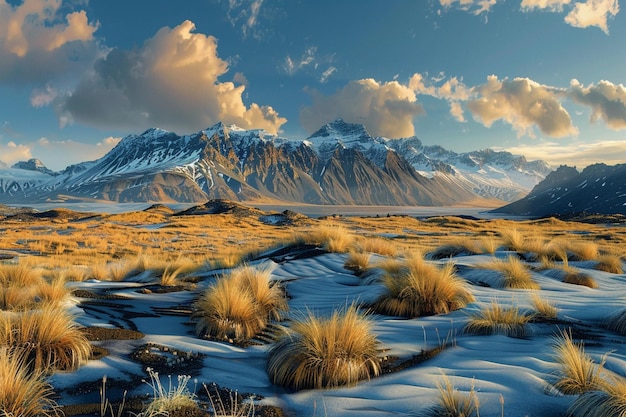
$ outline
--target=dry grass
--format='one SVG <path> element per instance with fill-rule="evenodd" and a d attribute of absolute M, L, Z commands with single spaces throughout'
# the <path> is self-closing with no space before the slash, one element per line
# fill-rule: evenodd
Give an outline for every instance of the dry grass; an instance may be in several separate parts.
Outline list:
<path fill-rule="evenodd" d="M 598 263 L 593 267 L 597 270 L 615 274 L 624 274 L 622 259 L 617 255 L 609 254 L 600 255 L 597 259 Z"/>
<path fill-rule="evenodd" d="M 293 321 L 289 329 L 285 329 L 285 333 L 269 351 L 267 368 L 270 379 L 274 384 L 298 390 L 310 388 L 330 388 L 354 384 L 358 381 L 380 375 L 381 369 L 378 354 L 379 343 L 372 331 L 372 325 L 369 319 L 358 312 L 354 305 L 343 311 L 335 311 L 329 318 L 320 318 L 311 313 L 302 318 Z"/>
<path fill-rule="evenodd" d="M 91 354 L 92 347 L 82 332 L 75 323 L 72 316 L 64 309 L 48 305 L 38 309 L 0 315 L 0 346 L 22 348 L 35 369 L 48 370 L 55 369 L 65 371 L 74 370 L 87 361 Z"/>
<path fill-rule="evenodd" d="M 514 256 L 509 256 L 506 260 L 496 259 L 478 266 L 481 268 L 495 270 L 501 272 L 503 276 L 503 288 L 516 289 L 524 289 L 537 290 L 541 288 L 532 278 L 532 276 L 526 264 L 518 258 Z"/>
<path fill-rule="evenodd" d="M 248 267 L 243 267 L 233 271 L 231 275 L 221 278 L 204 293 L 196 304 L 196 311 L 193 315 L 199 319 L 196 326 L 196 335 L 224 340 L 242 341 L 250 339 L 260 332 L 267 324 L 269 320 L 277 320 L 281 318 L 283 313 L 288 307 L 285 296 L 281 288 L 270 281 L 270 271 L 263 271 Z"/>
<path fill-rule="evenodd" d="M 569 284 L 585 286 L 593 289 L 598 288 L 598 285 L 594 278 L 580 271 L 573 268 L 568 267 L 562 269 L 566 272 L 562 282 Z"/>
<path fill-rule="evenodd" d="M 66 280 L 62 275 L 53 279 L 49 282 L 47 281 L 43 281 L 38 284 L 36 288 L 37 297 L 40 302 L 55 305 L 59 305 L 71 297 L 71 290 L 66 285 Z"/>
<path fill-rule="evenodd" d="M 434 260 L 451 258 L 456 256 L 465 255 L 475 255 L 482 252 L 481 248 L 475 241 L 468 237 L 458 238 L 445 245 L 439 247 L 427 255 L 429 258 Z"/>
<path fill-rule="evenodd" d="M 3 286 L 26 287 L 34 286 L 40 283 L 43 279 L 42 275 L 38 271 L 33 268 L 29 268 L 25 266 L 17 264 L 0 264 L 0 282 Z"/>
<path fill-rule="evenodd" d="M 571 332 L 562 332 L 554 338 L 554 349 L 553 358 L 557 365 L 557 369 L 555 373 L 557 379 L 553 386 L 563 394 L 570 395 L 580 394 L 584 392 L 598 389 L 602 382 L 601 376 L 603 363 L 596 364 L 590 356 L 584 352 L 584 348 L 582 343 L 575 343 L 572 339 Z"/>
<path fill-rule="evenodd" d="M 570 254 L 568 259 L 575 261 L 583 261 L 594 260 L 599 257 L 599 249 L 597 244 L 593 242 L 587 241 L 576 241 L 572 242 L 570 241 L 567 246 L 567 250 Z"/>
<path fill-rule="evenodd" d="M 503 244 L 503 249 L 507 250 L 519 252 L 525 250 L 524 244 L 525 238 L 523 233 L 516 228 L 510 229 L 504 229 L 500 232 L 500 236 Z"/>
<path fill-rule="evenodd" d="M 500 242 L 492 236 L 487 236 L 489 237 L 484 237 L 480 239 L 480 241 L 479 245 L 482 253 L 492 254 L 496 252 L 499 246 Z"/>
<path fill-rule="evenodd" d="M 323 224 L 304 233 L 296 233 L 293 238 L 293 243 L 298 244 L 310 244 L 317 245 L 329 252 L 338 253 L 343 253 L 347 252 L 354 247 L 356 240 L 355 236 L 346 228 L 337 224 Z"/>
<path fill-rule="evenodd" d="M 538 294 L 534 293 L 531 296 L 531 301 L 534 309 L 533 318 L 537 319 L 546 320 L 552 320 L 557 318 L 557 314 L 558 310 L 554 303 L 548 300 L 541 298 Z"/>
<path fill-rule="evenodd" d="M 626 309 L 624 309 L 619 312 L 609 317 L 606 322 L 606 326 L 610 329 L 615 331 L 623 335 L 626 335 Z"/>
<path fill-rule="evenodd" d="M 55 408 L 56 404 L 52 398 L 54 393 L 52 387 L 46 382 L 44 373 L 40 370 L 30 371 L 27 356 L 18 349 L 11 349 L 6 347 L 0 347 L 0 415 L 4 417 L 49 417 L 57 415 Z"/>
<path fill-rule="evenodd" d="M 356 275 L 360 275 L 368 269 L 371 257 L 370 253 L 366 253 L 350 252 L 344 264 L 344 268 L 353 271 Z"/>
<path fill-rule="evenodd" d="M 190 376 L 178 376 L 176 385 L 172 383 L 172 376 L 168 377 L 168 384 L 167 389 L 162 383 L 158 373 L 148 367 L 148 373 L 150 377 L 150 382 L 146 382 L 153 390 L 153 396 L 146 409 L 137 415 L 137 417 L 158 417 L 167 416 L 179 410 L 198 409 L 198 404 L 194 395 L 187 387 L 188 383 L 191 378 Z"/>
<path fill-rule="evenodd" d="M 439 392 L 439 397 L 436 405 L 429 410 L 426 415 L 429 417 L 479 417 L 479 400 L 473 385 L 468 393 L 464 394 L 455 389 L 450 380 L 446 375 L 442 375 L 442 381 L 437 384 Z"/>
<path fill-rule="evenodd" d="M 391 240 L 378 237 L 368 237 L 361 240 L 357 243 L 357 247 L 363 252 L 373 253 L 378 254 L 384 256 L 394 257 L 398 255 L 398 247 Z"/>
<path fill-rule="evenodd" d="M 453 265 L 448 264 L 441 268 L 431 264 L 418 257 L 414 257 L 407 260 L 396 273 L 387 273 L 384 278 L 385 292 L 371 307 L 375 311 L 381 314 L 404 317 L 418 317 L 426 315 L 443 314 L 464 307 L 475 299 L 468 288 L 467 282 L 456 276 Z"/>
<path fill-rule="evenodd" d="M 510 307 L 506 308 L 499 305 L 496 301 L 492 301 L 490 307 L 482 309 L 480 312 L 471 314 L 469 320 L 464 328 L 464 333 L 483 335 L 501 334 L 512 337 L 524 337 L 527 333 L 526 325 L 530 319 L 529 315 L 524 314 L 516 307 Z"/>
<path fill-rule="evenodd" d="M 615 376 L 602 383 L 599 389 L 586 391 L 579 396 L 570 407 L 567 412 L 568 417 L 626 417 L 626 381 L 624 378 Z"/>

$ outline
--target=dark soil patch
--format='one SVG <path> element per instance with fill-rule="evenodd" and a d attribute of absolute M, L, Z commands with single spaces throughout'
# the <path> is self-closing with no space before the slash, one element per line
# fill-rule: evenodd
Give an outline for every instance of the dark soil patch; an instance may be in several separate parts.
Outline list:
<path fill-rule="evenodd" d="M 164 286 L 160 285 L 151 285 L 137 290 L 138 293 L 147 294 L 156 293 L 160 294 L 185 291 L 189 288 L 183 285 Z"/>
<path fill-rule="evenodd" d="M 118 295 L 110 294 L 106 292 L 102 293 L 98 293 L 87 290 L 81 289 L 75 289 L 72 294 L 76 297 L 87 299 L 110 300 L 126 300 L 129 298 L 122 296 Z"/>
<path fill-rule="evenodd" d="M 89 360 L 99 360 L 109 355 L 109 351 L 105 348 L 98 346 L 92 346 L 92 351 Z"/>
<path fill-rule="evenodd" d="M 382 374 L 392 373 L 401 371 L 413 366 L 418 365 L 426 361 L 435 357 L 442 352 L 449 346 L 444 345 L 428 350 L 423 350 L 418 354 L 416 354 L 409 358 L 388 357 L 382 361 Z"/>
<path fill-rule="evenodd" d="M 83 329 L 83 331 L 89 341 L 114 340 L 134 340 L 143 338 L 145 336 L 143 333 L 133 330 L 127 329 L 113 328 L 91 327 L 87 327 Z"/>
<path fill-rule="evenodd" d="M 143 366 L 144 370 L 150 368 L 154 371 L 161 374 L 198 375 L 203 366 L 203 360 L 205 355 L 198 353 L 190 352 L 186 352 L 153 343 L 149 343 L 141 346 L 136 349 L 130 354 L 130 358 Z"/>

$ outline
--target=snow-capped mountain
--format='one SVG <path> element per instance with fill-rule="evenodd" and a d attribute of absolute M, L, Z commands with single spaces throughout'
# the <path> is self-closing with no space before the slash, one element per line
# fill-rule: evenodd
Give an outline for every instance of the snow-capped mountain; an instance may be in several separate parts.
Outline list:
<path fill-rule="evenodd" d="M 31 190 L 34 190 L 47 183 L 55 174 L 50 170 L 40 161 L 36 159 L 31 160 L 17 163 L 10 168 L 6 163 L 0 161 L 0 197 L 8 201 L 15 197 L 20 198 Z"/>
<path fill-rule="evenodd" d="M 124 202 L 201 202 L 211 198 L 225 198 L 233 200 L 270 199 L 319 204 L 426 205 L 451 205 L 473 200 L 478 197 L 512 199 L 526 192 L 549 172 L 549 167 L 540 161 L 530 162 L 505 152 L 481 151 L 465 154 L 457 154 L 438 147 L 425 147 L 417 138 L 391 139 L 371 136 L 362 125 L 347 123 L 340 119 L 324 126 L 304 141 L 296 141 L 272 135 L 262 130 L 245 130 L 219 123 L 195 134 L 182 136 L 153 127 L 139 135 L 129 135 L 101 159 L 70 166 L 58 173 L 52 173 L 39 162 L 18 163 L 10 170 L 0 170 L 0 179 L 9 178 L 16 172 L 27 172 L 39 175 L 36 183 L 7 192 L 0 190 L 0 199 L 25 202 L 77 199 L 88 199 Z"/>
<path fill-rule="evenodd" d="M 495 210 L 496 212 L 527 216 L 537 217 L 578 213 L 601 214 L 626 214 L 626 164 L 610 166 L 601 163 L 587 166 L 581 173 L 572 167 L 562 166 L 550 174 L 531 191 L 525 198 Z"/>

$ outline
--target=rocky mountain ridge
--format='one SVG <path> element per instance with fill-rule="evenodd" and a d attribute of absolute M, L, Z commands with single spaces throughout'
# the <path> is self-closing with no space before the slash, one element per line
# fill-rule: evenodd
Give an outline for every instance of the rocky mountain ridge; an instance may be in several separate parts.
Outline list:
<path fill-rule="evenodd" d="M 347 123 L 340 119 L 324 126 L 304 141 L 295 141 L 269 134 L 262 130 L 245 130 L 219 123 L 195 134 L 181 136 L 155 127 L 137 135 L 128 135 L 117 146 L 99 160 L 73 165 L 60 172 L 51 172 L 39 160 L 16 164 L 10 169 L 0 169 L 0 201 L 10 201 L 23 203 L 74 199 L 125 202 L 200 202 L 215 198 L 242 200 L 270 199 L 313 204 L 418 205 L 432 206 L 457 204 L 481 198 L 498 198 L 510 201 L 527 191 L 550 172 L 550 167 L 540 161 L 527 162 L 524 158 L 507 153 L 488 150 L 459 154 L 437 147 L 424 146 L 418 138 L 392 139 L 371 136 L 362 125 Z"/>

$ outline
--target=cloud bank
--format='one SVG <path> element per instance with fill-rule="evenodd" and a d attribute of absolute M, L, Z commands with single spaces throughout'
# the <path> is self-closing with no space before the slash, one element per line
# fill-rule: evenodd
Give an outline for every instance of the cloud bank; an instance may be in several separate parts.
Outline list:
<path fill-rule="evenodd" d="M 129 51 L 115 48 L 94 64 L 92 72 L 80 81 L 73 92 L 58 96 L 53 103 L 58 114 L 61 125 L 76 122 L 108 128 L 143 128 L 156 126 L 180 132 L 196 131 L 219 121 L 229 124 L 233 123 L 245 128 L 263 128 L 275 134 L 286 121 L 271 106 L 263 106 L 253 103 L 248 107 L 242 101 L 245 85 L 236 85 L 232 82 L 221 82 L 217 79 L 228 71 L 228 63 L 217 55 L 217 42 L 215 37 L 194 33 L 195 25 L 189 20 L 173 28 L 162 28 L 139 48 Z"/>
<path fill-rule="evenodd" d="M 312 105 L 303 108 L 300 113 L 300 123 L 310 134 L 322 125 L 340 117 L 349 122 L 363 124 L 371 134 L 394 138 L 414 136 L 413 118 L 424 113 L 422 105 L 417 102 L 417 97 L 412 89 L 395 81 L 380 83 L 373 79 L 363 79 L 349 82 L 346 86 L 332 95 L 326 96 L 315 90 L 309 90 L 313 101 Z"/>
<path fill-rule="evenodd" d="M 91 63 L 100 52 L 94 40 L 94 33 L 98 28 L 98 23 L 89 22 L 86 11 L 76 11 L 63 15 L 61 13 L 62 0 L 26 0 L 15 7 L 4 0 L 0 0 L 0 83 L 44 83 L 51 78 L 64 76 L 69 71 L 81 70 L 83 65 Z"/>
<path fill-rule="evenodd" d="M 608 81 L 600 81 L 597 85 L 591 84 L 585 87 L 576 80 L 571 80 L 569 94 L 572 100 L 580 104 L 585 105 L 591 108 L 591 121 L 594 122 L 601 120 L 605 122 L 607 126 L 613 129 L 618 130 L 626 128 L 626 88 L 622 84 L 616 85 Z"/>

